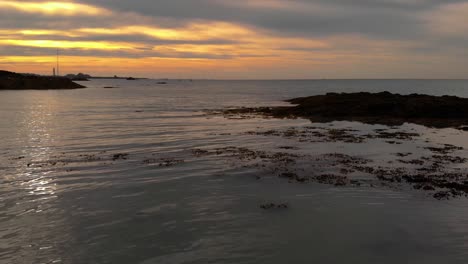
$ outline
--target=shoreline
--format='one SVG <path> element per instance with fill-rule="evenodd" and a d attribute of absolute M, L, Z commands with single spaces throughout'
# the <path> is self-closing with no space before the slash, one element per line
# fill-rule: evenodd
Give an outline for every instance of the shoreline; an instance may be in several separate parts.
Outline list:
<path fill-rule="evenodd" d="M 76 83 L 66 77 L 48 76 L 24 75 L 16 73 L 5 71 L 0 71 L 0 90 L 67 90 L 87 88 L 84 86 Z"/>

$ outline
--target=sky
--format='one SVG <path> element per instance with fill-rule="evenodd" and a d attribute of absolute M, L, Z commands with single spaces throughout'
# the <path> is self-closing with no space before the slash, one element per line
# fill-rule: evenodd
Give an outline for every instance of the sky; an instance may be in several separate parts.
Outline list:
<path fill-rule="evenodd" d="M 84 72 L 97 76 L 110 75 L 161 78 L 228 79 L 289 79 L 404 78 L 468 78 L 468 0 L 241 0 L 84 0 L 30 1 L 0 0 L 0 69 L 21 72 L 51 74 L 56 60 L 55 55 L 58 48 L 60 55 L 60 74 Z"/>

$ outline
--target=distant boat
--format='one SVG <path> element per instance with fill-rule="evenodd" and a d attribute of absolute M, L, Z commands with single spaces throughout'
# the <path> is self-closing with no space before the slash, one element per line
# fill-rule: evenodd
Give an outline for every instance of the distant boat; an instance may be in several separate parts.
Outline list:
<path fill-rule="evenodd" d="M 136 79 L 132 77 L 128 77 L 128 78 L 125 79 L 127 80 L 136 80 Z"/>

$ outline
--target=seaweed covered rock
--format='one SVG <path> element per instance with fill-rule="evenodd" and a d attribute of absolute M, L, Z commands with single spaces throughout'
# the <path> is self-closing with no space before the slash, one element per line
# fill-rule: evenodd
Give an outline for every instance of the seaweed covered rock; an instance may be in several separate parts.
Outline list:
<path fill-rule="evenodd" d="M 468 98 L 462 98 L 454 96 L 434 96 L 418 94 L 403 95 L 387 92 L 375 93 L 362 92 L 358 93 L 329 93 L 325 95 L 321 95 L 291 99 L 286 101 L 296 105 L 291 107 L 270 107 L 233 109 L 224 111 L 224 113 L 229 115 L 238 114 L 260 114 L 270 116 L 283 118 L 287 117 L 294 118 L 300 117 L 309 119 L 315 122 L 328 122 L 338 120 L 358 121 L 367 123 L 393 125 L 400 125 L 406 122 L 414 123 L 434 127 L 458 127 L 463 130 L 468 124 Z"/>
<path fill-rule="evenodd" d="M 291 110 L 298 114 L 332 116 L 384 116 L 406 118 L 468 118 L 468 99 L 454 96 L 434 96 L 418 94 L 403 95 L 389 93 L 391 92 L 371 93 L 362 92 L 360 93 L 330 93 L 323 95 L 292 99 L 287 101 L 299 105 Z"/>

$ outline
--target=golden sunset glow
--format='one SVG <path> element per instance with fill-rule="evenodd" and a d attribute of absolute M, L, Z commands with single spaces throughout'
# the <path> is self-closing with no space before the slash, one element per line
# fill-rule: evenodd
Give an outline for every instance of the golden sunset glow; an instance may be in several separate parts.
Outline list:
<path fill-rule="evenodd" d="M 70 2 L 39 2 L 17 1 L 0 1 L 0 9 L 12 9 L 17 10 L 22 12 L 33 13 L 41 13 L 47 15 L 65 16 L 82 15 L 86 15 L 91 16 L 108 14 L 109 12 L 103 9 L 87 5 Z"/>
<path fill-rule="evenodd" d="M 223 38 L 243 36 L 255 34 L 254 32 L 243 27 L 227 23 L 195 23 L 186 27 L 180 28 L 172 28 L 152 27 L 139 25 L 116 28 L 84 28 L 76 30 L 76 32 L 91 34 L 119 35 L 123 34 L 130 35 L 144 35 L 165 40 L 190 40 L 194 41 L 199 40 L 207 40 L 215 38 Z"/>
<path fill-rule="evenodd" d="M 0 45 L 4 45 L 25 46 L 29 47 L 50 48 L 55 48 L 68 49 L 70 48 L 79 49 L 109 50 L 134 49 L 134 47 L 128 44 L 124 43 L 103 42 L 81 41 L 65 41 L 43 40 L 0 40 Z"/>
<path fill-rule="evenodd" d="M 170 75 L 176 78 L 184 78 L 196 69 L 197 73 L 200 78 L 206 78 L 214 75 L 212 73 L 221 73 L 225 71 L 234 72 L 242 72 L 247 68 L 260 67 L 265 71 L 275 70 L 276 66 L 281 64 L 282 58 L 267 58 L 260 60 L 256 58 L 242 58 L 234 60 L 225 60 L 222 68 L 219 67 L 219 61 L 210 59 L 160 58 L 156 57 L 146 58 L 134 58 L 130 59 L 122 58 L 116 58 L 96 57 L 90 58 L 71 56 L 63 56 L 61 59 L 61 66 L 72 72 L 79 72 L 84 68 L 80 65 L 87 65 L 86 70 L 101 75 L 106 75 L 108 66 L 113 65 L 113 73 L 122 76 L 126 76 L 130 70 L 136 76 L 145 74 L 148 69 L 160 73 L 159 77 Z M 34 72 L 41 71 L 44 65 L 55 65 L 55 57 L 40 56 L 36 57 L 20 57 L 6 57 L 0 58 L 0 68 L 8 64 L 11 70 L 15 71 L 22 69 L 27 72 Z M 310 64 L 301 60 L 293 61 L 287 66 L 294 67 L 315 65 L 311 69 L 323 67 L 323 63 Z"/>
<path fill-rule="evenodd" d="M 0 34 L 4 36 L 5 37 L 11 35 L 9 36 L 16 35 L 34 36 L 49 35 L 60 35 L 62 34 L 66 36 L 75 36 L 77 35 L 67 34 L 67 32 L 56 30 L 39 30 L 35 29 L 35 30 L 30 29 L 32 30 L 24 29 L 26 30 L 0 30 Z"/>
<path fill-rule="evenodd" d="M 133 26 L 117 28 L 82 28 L 69 31 L 47 30 L 37 30 L 0 31 L 3 36 L 0 40 L 0 46 L 5 45 L 46 48 L 75 49 L 100 50 L 130 50 L 144 52 L 150 50 L 164 54 L 170 57 L 176 57 L 181 53 L 187 53 L 208 56 L 250 56 L 257 57 L 280 56 L 276 50 L 286 47 L 303 48 L 326 48 L 331 46 L 324 41 L 295 38 L 279 38 L 260 33 L 244 27 L 227 23 L 216 23 L 198 24 L 194 23 L 182 28 L 170 28 L 139 26 Z M 129 42 L 89 41 L 63 40 L 49 40 L 41 39 L 41 36 L 59 35 L 70 37 L 78 37 L 98 35 L 116 36 L 127 35 L 144 35 L 158 40 L 173 41 L 209 41 L 205 44 L 153 44 L 155 45 Z M 8 36 L 16 36 L 18 35 L 32 36 L 39 39 L 9 39 Z M 209 44 L 211 40 L 228 42 L 217 44 Z"/>

